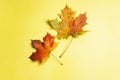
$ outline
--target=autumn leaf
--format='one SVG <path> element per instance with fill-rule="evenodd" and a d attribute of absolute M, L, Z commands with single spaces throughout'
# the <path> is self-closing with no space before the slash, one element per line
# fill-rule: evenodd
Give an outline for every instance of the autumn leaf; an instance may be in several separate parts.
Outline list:
<path fill-rule="evenodd" d="M 34 51 L 30 57 L 31 60 L 34 61 L 39 61 L 41 63 L 45 62 L 49 57 L 50 56 L 50 52 L 54 49 L 57 44 L 55 43 L 54 38 L 51 34 L 47 33 L 45 37 L 43 38 L 43 42 L 42 42 L 39 40 L 32 40 L 32 43 L 31 44 L 34 49 L 36 49 L 36 51 L 35 53 Z"/>
<path fill-rule="evenodd" d="M 83 35 L 80 33 L 84 33 L 88 31 L 84 31 L 83 28 L 87 23 L 86 24 L 87 16 L 86 18 L 86 13 L 82 14 L 81 14 L 77 17 L 75 17 L 75 13 L 77 12 L 73 11 L 71 11 L 73 10 L 66 5 L 66 6 L 62 11 L 61 9 L 61 14 L 58 14 L 59 18 L 60 16 L 61 21 L 56 20 L 58 19 L 50 20 L 49 21 L 50 25 L 53 29 L 57 31 L 57 37 L 58 39 L 62 39 L 66 38 L 66 39 L 70 36 L 74 37 L 78 37 L 79 35 Z"/>
<path fill-rule="evenodd" d="M 86 24 L 87 24 L 86 19 L 87 21 L 86 13 L 80 14 L 78 15 L 80 16 L 75 17 L 75 13 L 77 12 L 73 11 L 72 10 L 72 9 L 66 5 L 66 7 L 65 8 L 61 10 L 61 14 L 58 14 L 58 15 L 61 20 L 59 22 L 58 19 L 49 20 L 49 24 L 51 28 L 57 31 L 57 36 L 56 34 L 57 37 L 55 38 L 62 39 L 67 39 L 67 41 L 70 37 L 70 39 L 68 46 L 71 42 L 72 40 L 72 38 L 76 38 L 80 35 L 82 35 L 87 32 L 89 31 L 87 30 L 85 30 L 83 29 Z M 67 45 L 63 50 L 60 56 L 59 57 L 61 58 L 65 51 L 68 47 Z"/>

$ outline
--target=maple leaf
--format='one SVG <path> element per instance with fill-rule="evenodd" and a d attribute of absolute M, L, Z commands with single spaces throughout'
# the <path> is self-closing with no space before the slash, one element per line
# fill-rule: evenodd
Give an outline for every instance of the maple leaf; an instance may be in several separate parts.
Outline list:
<path fill-rule="evenodd" d="M 43 38 L 43 42 L 42 42 L 39 40 L 32 40 L 32 44 L 31 42 L 32 47 L 36 49 L 36 52 L 33 52 L 31 56 L 30 57 L 31 60 L 34 61 L 39 61 L 41 63 L 45 62 L 49 57 L 50 56 L 50 52 L 55 48 L 56 44 L 54 40 L 54 37 L 48 33 L 47 33 L 45 37 Z"/>
<path fill-rule="evenodd" d="M 84 31 L 83 28 L 87 23 L 86 24 L 87 16 L 86 18 L 86 13 L 82 14 L 81 14 L 77 17 L 75 17 L 75 11 L 71 11 L 73 10 L 66 5 L 66 7 L 62 10 L 61 11 L 62 13 L 57 15 L 60 17 L 61 21 L 56 20 L 58 19 L 50 20 L 49 21 L 50 25 L 53 29 L 57 31 L 57 38 L 60 39 L 66 38 L 66 40 L 69 36 L 76 37 L 79 35 L 81 35 L 86 32 L 88 31 Z"/>

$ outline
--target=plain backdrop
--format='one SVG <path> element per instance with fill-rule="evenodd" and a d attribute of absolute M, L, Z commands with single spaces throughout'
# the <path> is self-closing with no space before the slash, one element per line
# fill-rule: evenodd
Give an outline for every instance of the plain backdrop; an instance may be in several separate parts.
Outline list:
<path fill-rule="evenodd" d="M 0 0 L 0 80 L 120 80 L 120 25 L 120 0 Z M 31 39 L 38 39 L 42 40 L 42 37 L 48 32 L 54 33 L 47 24 L 46 21 L 49 19 L 59 18 L 57 14 L 61 13 L 61 9 L 63 9 L 66 5 L 66 4 L 70 7 L 71 7 L 73 11 L 76 11 L 76 16 L 81 13 L 87 12 L 87 21 L 88 25 L 85 26 L 84 29 L 91 31 L 87 33 L 86 34 L 81 36 L 78 38 L 74 39 L 64 55 L 60 60 L 64 65 L 62 66 L 55 62 L 53 58 L 51 56 L 49 59 L 44 65 L 40 65 L 36 62 L 34 63 L 28 58 L 31 54 L 31 53 L 35 51 L 31 46 L 30 43 L 31 43 Z M 60 56 L 60 50 L 62 50 L 65 45 L 66 41 L 61 41 L 60 44 L 54 53 L 55 54 L 57 58 L 59 54 Z"/>

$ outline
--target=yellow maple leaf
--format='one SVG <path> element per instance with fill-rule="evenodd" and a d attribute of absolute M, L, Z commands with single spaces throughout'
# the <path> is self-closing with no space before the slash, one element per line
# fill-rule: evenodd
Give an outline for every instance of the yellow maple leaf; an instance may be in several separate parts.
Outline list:
<path fill-rule="evenodd" d="M 77 17 L 75 17 L 75 13 L 77 12 L 73 11 L 71 11 L 73 10 L 66 5 L 66 7 L 65 8 L 61 10 L 61 14 L 58 14 L 59 18 L 60 16 L 61 21 L 56 20 L 58 19 L 53 20 L 49 20 L 50 26 L 57 31 L 57 38 L 60 39 L 64 38 L 68 38 L 69 36 L 76 37 L 79 35 L 83 35 L 80 33 L 84 33 L 83 28 L 87 23 L 86 24 L 87 16 L 86 18 L 86 13 L 82 14 L 81 14 Z"/>

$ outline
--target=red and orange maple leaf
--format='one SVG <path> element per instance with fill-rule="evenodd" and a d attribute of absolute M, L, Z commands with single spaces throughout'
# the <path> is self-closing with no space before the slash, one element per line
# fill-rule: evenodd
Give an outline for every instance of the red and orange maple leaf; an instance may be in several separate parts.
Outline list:
<path fill-rule="evenodd" d="M 54 49 L 57 44 L 55 43 L 54 38 L 51 34 L 47 33 L 47 35 L 43 38 L 43 42 L 42 42 L 39 40 L 32 40 L 32 44 L 31 42 L 32 47 L 36 49 L 36 52 L 33 52 L 31 56 L 30 57 L 31 60 L 34 61 L 39 61 L 41 63 L 45 62 L 49 57 L 50 56 L 50 52 Z"/>

